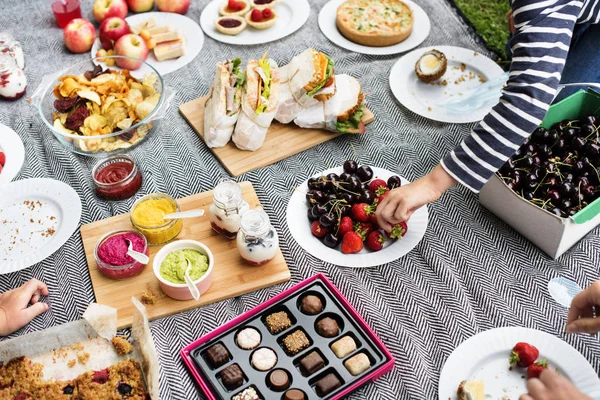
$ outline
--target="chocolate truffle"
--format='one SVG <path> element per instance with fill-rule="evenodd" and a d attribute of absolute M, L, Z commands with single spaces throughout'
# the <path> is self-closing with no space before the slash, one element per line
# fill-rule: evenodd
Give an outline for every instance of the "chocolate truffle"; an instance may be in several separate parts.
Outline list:
<path fill-rule="evenodd" d="M 345 336 L 332 344 L 331 348 L 338 358 L 343 358 L 354 351 L 357 347 L 355 342 L 353 338 L 349 336 Z"/>
<path fill-rule="evenodd" d="M 270 373 L 268 378 L 269 382 L 269 385 L 272 390 L 280 392 L 286 390 L 290 385 L 290 380 L 288 374 L 285 370 L 281 369 L 277 369 Z"/>
<path fill-rule="evenodd" d="M 252 365 L 257 369 L 261 371 L 267 371 L 274 367 L 277 362 L 277 357 L 276 353 L 272 350 L 268 348 L 260 348 L 253 353 L 251 360 Z"/>
<path fill-rule="evenodd" d="M 270 315 L 266 317 L 265 321 L 268 329 L 271 334 L 276 334 L 283 331 L 288 328 L 292 325 L 291 321 L 288 315 L 285 311 L 281 311 Z"/>
<path fill-rule="evenodd" d="M 232 400 L 261 400 L 261 398 L 253 387 L 249 387 L 243 391 L 232 398 Z"/>
<path fill-rule="evenodd" d="M 320 298 L 314 295 L 306 295 L 301 301 L 300 309 L 304 313 L 310 315 L 315 315 L 320 313 L 323 309 L 323 305 Z"/>
<path fill-rule="evenodd" d="M 337 388 L 341 386 L 341 382 L 338 378 L 334 373 L 330 373 L 318 381 L 315 386 L 316 391 L 317 395 L 322 397 L 328 394 Z"/>
<path fill-rule="evenodd" d="M 256 329 L 252 328 L 245 328 L 239 332 L 236 338 L 237 343 L 239 347 L 246 350 L 250 350 L 256 348 L 260 344 L 261 340 L 261 335 Z"/>
<path fill-rule="evenodd" d="M 359 353 L 344 362 L 345 367 L 347 368 L 350 373 L 354 376 L 358 375 L 370 368 L 371 364 L 369 359 L 367 355 L 363 353 Z"/>
<path fill-rule="evenodd" d="M 211 367 L 218 368 L 225 364 L 229 361 L 229 354 L 226 347 L 219 343 L 212 346 L 207 350 L 206 354 L 206 358 Z"/>
<path fill-rule="evenodd" d="M 228 390 L 232 390 L 242 385 L 244 380 L 243 373 L 238 364 L 234 364 L 229 366 L 222 370 L 220 374 L 222 381 L 224 385 Z"/>
<path fill-rule="evenodd" d="M 284 395 L 283 400 L 305 400 L 306 398 L 305 393 L 297 389 L 289 389 Z"/>
<path fill-rule="evenodd" d="M 303 331 L 297 330 L 283 339 L 283 343 L 287 352 L 292 355 L 296 354 L 310 346 L 310 341 L 306 335 Z"/>
<path fill-rule="evenodd" d="M 337 322 L 334 318 L 327 317 L 318 321 L 316 327 L 316 331 L 322 336 L 328 338 L 336 337 L 339 333 L 339 327 Z"/>
<path fill-rule="evenodd" d="M 303 358 L 301 360 L 299 364 L 301 371 L 304 376 L 309 376 L 323 368 L 325 366 L 323 358 L 315 351 L 313 351 Z"/>

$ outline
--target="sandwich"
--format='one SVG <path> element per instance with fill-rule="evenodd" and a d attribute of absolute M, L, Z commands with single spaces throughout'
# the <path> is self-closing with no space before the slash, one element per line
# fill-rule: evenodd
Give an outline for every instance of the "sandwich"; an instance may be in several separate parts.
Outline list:
<path fill-rule="evenodd" d="M 267 132 L 278 109 L 278 100 L 280 85 L 279 69 L 275 61 L 267 58 L 266 52 L 262 59 L 249 61 L 246 67 L 246 81 L 243 90 L 241 112 L 234 131 L 232 138 L 237 147 L 243 150 L 255 151 L 262 146 Z"/>
<path fill-rule="evenodd" d="M 237 121 L 240 114 L 240 110 L 242 102 L 242 92 L 246 78 L 241 66 L 241 60 L 238 58 L 233 60 L 229 60 L 224 63 L 218 63 L 216 69 L 216 73 L 209 97 L 205 105 L 204 132 L 204 137 L 206 144 L 210 147 L 223 147 L 230 141 Z"/>
<path fill-rule="evenodd" d="M 324 103 L 324 119 L 326 122 L 326 128 L 332 131 L 344 133 L 359 134 L 365 133 L 365 126 L 361 119 L 365 113 L 364 106 L 364 97 L 360 83 L 354 77 L 344 74 L 335 76 L 337 86 L 336 94 Z"/>

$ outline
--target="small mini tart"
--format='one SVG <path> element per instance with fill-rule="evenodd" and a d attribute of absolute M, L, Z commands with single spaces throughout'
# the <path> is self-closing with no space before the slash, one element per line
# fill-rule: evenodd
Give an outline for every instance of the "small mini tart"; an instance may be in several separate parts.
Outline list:
<path fill-rule="evenodd" d="M 277 18 L 277 14 L 272 9 L 272 14 L 273 14 L 271 18 L 267 20 L 263 20 L 260 22 L 256 22 L 252 21 L 251 16 L 252 12 L 250 12 L 245 16 L 247 24 L 256 29 L 260 30 L 264 30 L 269 28 L 273 26 L 274 25 Z"/>
<path fill-rule="evenodd" d="M 246 20 L 239 16 L 228 16 L 217 18 L 214 23 L 218 31 L 224 34 L 229 35 L 237 35 L 245 29 L 247 25 Z M 233 26 L 236 22 L 240 24 L 237 26 Z M 225 26 L 221 24 L 226 23 Z M 231 24 L 227 24 L 228 21 Z"/>
<path fill-rule="evenodd" d="M 245 1 L 241 0 L 237 1 L 244 4 L 244 8 L 243 9 L 239 11 L 235 11 L 228 8 L 228 2 L 226 1 L 223 3 L 219 9 L 220 15 L 225 16 L 241 16 L 245 14 L 249 11 L 251 7 L 249 3 Z"/>
<path fill-rule="evenodd" d="M 262 11 L 263 10 L 267 8 L 272 8 L 280 1 L 278 0 L 251 0 L 251 2 L 252 8 L 257 9 Z"/>

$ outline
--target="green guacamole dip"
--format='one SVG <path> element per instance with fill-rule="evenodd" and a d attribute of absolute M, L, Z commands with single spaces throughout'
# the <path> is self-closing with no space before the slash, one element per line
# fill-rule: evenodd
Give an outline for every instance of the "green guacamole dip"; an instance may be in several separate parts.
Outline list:
<path fill-rule="evenodd" d="M 189 259 L 191 266 L 190 276 L 193 281 L 197 280 L 203 276 L 208 269 L 208 257 L 196 250 L 186 249 L 169 253 L 162 263 L 161 262 L 160 273 L 161 277 L 169 282 L 177 284 L 184 284 L 185 282 L 184 277 L 187 266 L 187 260 Z"/>

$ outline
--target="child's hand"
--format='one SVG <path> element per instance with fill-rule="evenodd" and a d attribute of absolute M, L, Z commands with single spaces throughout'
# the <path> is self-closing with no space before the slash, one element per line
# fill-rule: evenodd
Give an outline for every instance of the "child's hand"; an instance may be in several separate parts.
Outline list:
<path fill-rule="evenodd" d="M 31 279 L 27 283 L 16 289 L 0 294 L 0 336 L 6 336 L 12 333 L 26 325 L 37 316 L 44 312 L 48 309 L 48 304 L 39 302 L 41 295 L 47 296 L 49 293 L 46 284 L 36 279 Z"/>

